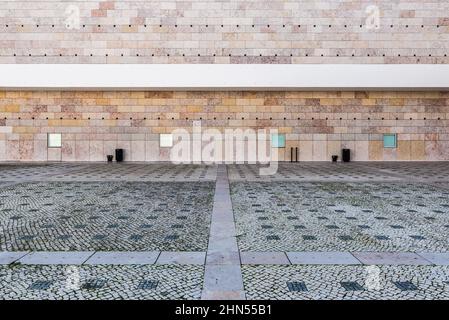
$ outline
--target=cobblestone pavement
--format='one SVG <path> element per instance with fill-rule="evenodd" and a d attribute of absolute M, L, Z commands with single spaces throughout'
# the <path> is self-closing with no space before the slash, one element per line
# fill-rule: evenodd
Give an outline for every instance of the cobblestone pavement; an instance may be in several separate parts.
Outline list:
<path fill-rule="evenodd" d="M 82 164 L 60 163 L 49 163 L 43 164 L 39 163 L 27 164 L 18 164 L 13 163 L 9 164 L 0 164 L 0 181 L 25 181 L 32 180 L 39 181 L 43 179 L 48 179 L 50 176 L 69 172 L 74 170 L 78 170 L 82 169 L 83 165 Z"/>
<path fill-rule="evenodd" d="M 384 300 L 443 299 L 449 299 L 449 266 L 336 266 L 323 266 L 309 265 L 307 266 L 242 266 L 243 280 L 247 299 L 279 299 L 283 300 L 298 299 L 324 299 L 334 300 L 376 299 Z"/>
<path fill-rule="evenodd" d="M 332 264 L 270 264 L 270 252 L 280 253 L 288 263 L 287 254 L 292 251 L 334 252 L 333 261 L 343 261 L 340 253 L 367 251 L 374 255 L 383 252 L 449 252 L 449 164 L 444 162 L 422 163 L 389 162 L 358 163 L 280 163 L 278 174 L 271 176 L 260 176 L 257 165 L 231 165 L 227 166 L 238 247 L 228 256 L 219 256 L 228 248 L 220 242 L 209 259 L 218 266 L 206 281 L 213 284 L 216 279 L 241 279 L 240 267 L 231 272 L 228 265 L 220 265 L 226 258 L 240 264 L 237 250 L 263 253 L 255 258 L 260 264 L 242 264 L 241 269 L 247 299 L 448 299 L 449 268 L 446 256 L 435 257 L 443 262 L 439 265 L 384 265 L 376 267 L 338 262 Z M 0 266 L 0 297 L 13 299 L 200 299 L 203 287 L 204 265 L 192 265 L 189 251 L 204 253 L 208 250 L 217 166 L 125 163 L 48 163 L 44 164 L 0 164 L 0 251 L 129 251 L 165 251 L 165 264 L 117 265 L 108 264 L 72 266 L 57 264 L 52 265 L 14 264 Z M 214 204 L 221 211 L 227 191 Z M 219 228 L 214 231 L 219 240 L 227 231 Z M 72 281 L 79 289 L 73 290 Z"/>
<path fill-rule="evenodd" d="M 170 265 L 166 266 L 144 265 L 139 266 L 135 265 L 125 266 L 121 265 L 77 266 L 29 266 L 12 265 L 8 266 L 0 266 L 0 296 L 5 300 L 18 299 L 96 299 L 104 300 L 119 299 L 200 299 L 203 280 L 204 266 L 188 266 Z"/>
<path fill-rule="evenodd" d="M 449 190 L 429 185 L 408 182 L 370 183 L 341 183 L 253 182 L 234 182 L 231 193 L 236 221 L 239 249 L 243 251 L 414 251 L 445 252 L 449 250 Z"/>
<path fill-rule="evenodd" d="M 449 162 L 362 162 L 340 163 L 318 162 L 307 162 L 293 163 L 279 162 L 276 175 L 260 175 L 258 169 L 265 166 L 242 164 L 228 166 L 229 178 L 232 181 L 299 181 L 322 182 L 330 181 L 353 182 L 369 182 L 374 181 L 381 182 L 398 181 L 443 182 L 449 180 Z"/>
<path fill-rule="evenodd" d="M 60 251 L 87 251 L 96 250 L 151 251 L 155 250 L 178 251 L 205 251 L 207 247 L 211 214 L 213 202 L 214 182 L 195 183 L 137 182 L 34 182 L 19 184 L 3 188 L 0 192 L 0 249 L 8 251 L 37 250 Z"/>
<path fill-rule="evenodd" d="M 150 164 L 140 163 L 52 163 L 48 164 L 0 164 L 0 179 L 3 181 L 40 181 L 43 179 L 47 181 L 150 181 L 167 182 L 192 181 L 215 181 L 216 177 L 216 166 L 184 165 L 179 166 L 165 163 L 154 163 Z"/>
<path fill-rule="evenodd" d="M 371 162 L 364 165 L 374 170 L 378 170 L 383 173 L 402 177 L 408 179 L 418 180 L 428 182 L 434 181 L 445 182 L 447 183 L 449 179 L 449 166 L 448 162 L 375 162 Z"/>

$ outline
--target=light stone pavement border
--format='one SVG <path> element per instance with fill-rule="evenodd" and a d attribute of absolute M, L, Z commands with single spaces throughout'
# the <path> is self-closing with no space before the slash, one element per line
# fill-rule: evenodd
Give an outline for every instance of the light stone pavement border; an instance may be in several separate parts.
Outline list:
<path fill-rule="evenodd" d="M 438 265 L 442 266 L 449 265 L 449 253 L 441 253 L 421 252 L 417 253 L 411 252 L 240 252 L 242 265 L 379 265 L 377 266 L 386 265 L 420 265 L 424 266 L 429 265 Z"/>
<path fill-rule="evenodd" d="M 211 270 L 211 279 L 217 278 L 217 286 L 222 277 L 218 274 L 219 270 L 232 272 L 231 276 L 238 280 L 238 274 L 235 266 L 244 265 L 379 265 L 438 265 L 442 266 L 449 265 L 449 253 L 431 252 L 306 252 L 247 252 L 227 251 L 230 247 L 223 247 L 222 252 L 216 249 L 217 244 L 213 244 L 208 252 L 166 251 L 146 251 L 141 252 L 129 251 L 114 251 L 100 252 L 88 251 L 84 252 L 80 251 L 34 251 L 0 252 L 0 265 L 6 265 L 14 263 L 40 265 L 148 265 L 152 264 L 165 265 L 204 265 Z M 226 241 L 233 241 L 224 237 L 219 240 L 227 245 Z M 236 296 L 237 292 L 229 292 L 230 296 Z"/>
<path fill-rule="evenodd" d="M 421 252 L 423 253 L 418 253 L 420 256 L 427 260 L 436 265 L 449 265 L 449 253 L 427 253 Z"/>
<path fill-rule="evenodd" d="M 149 265 L 153 264 L 166 265 L 204 265 L 206 252 L 188 252 L 144 251 L 140 252 L 132 251 L 62 251 L 24 251 L 10 252 L 4 251 L 0 253 L 0 265 L 8 265 L 14 263 L 18 263 L 26 265 Z"/>
<path fill-rule="evenodd" d="M 235 224 L 230 193 L 230 189 L 226 165 L 220 165 L 217 169 L 217 177 L 210 231 L 209 244 L 206 259 L 203 290 L 201 298 L 204 300 L 216 299 L 214 300 L 231 299 L 245 299 L 245 295 L 241 270 L 240 256 L 237 243 Z"/>
<path fill-rule="evenodd" d="M 83 252 L 32 252 L 26 255 L 19 259 L 20 264 L 48 265 L 57 264 L 76 265 L 80 265 L 86 262 L 94 253 L 89 251 Z"/>
<path fill-rule="evenodd" d="M 356 258 L 364 264 L 373 265 L 427 265 L 431 263 L 422 257 L 415 253 L 407 252 L 384 253 L 372 252 L 357 252 L 353 254 Z"/>
<path fill-rule="evenodd" d="M 30 253 L 29 252 L 17 251 L 15 252 L 0 252 L 0 265 L 7 265 L 13 263 L 17 261 L 26 255 Z"/>
<path fill-rule="evenodd" d="M 154 264 L 159 256 L 161 252 L 153 251 L 149 251 L 147 252 L 97 252 L 90 257 L 85 263 L 93 265 L 112 265 L 131 264 L 129 265 L 138 264 Z"/>
<path fill-rule="evenodd" d="M 361 262 L 354 257 L 351 253 L 347 252 L 294 252 L 288 252 L 287 255 L 292 264 L 320 264 L 324 265 L 331 264 L 360 264 Z"/>
<path fill-rule="evenodd" d="M 200 265 L 205 265 L 206 252 L 161 252 L 156 262 L 156 264 L 166 265 L 171 264 L 179 264 Z"/>

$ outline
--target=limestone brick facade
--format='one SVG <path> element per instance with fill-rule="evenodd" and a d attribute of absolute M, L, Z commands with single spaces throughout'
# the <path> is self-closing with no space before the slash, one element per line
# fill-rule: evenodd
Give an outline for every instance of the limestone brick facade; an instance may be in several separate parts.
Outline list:
<path fill-rule="evenodd" d="M 333 154 L 340 155 L 341 147 L 352 149 L 353 160 L 359 161 L 374 160 L 449 160 L 449 92 L 251 92 L 247 91 L 225 92 L 131 91 L 38 91 L 34 92 L 18 91 L 0 91 L 0 161 L 105 161 L 107 154 L 112 154 L 115 148 L 125 148 L 126 161 L 169 161 L 170 148 L 159 148 L 159 133 L 170 133 L 173 129 L 184 128 L 191 131 L 193 121 L 201 121 L 202 128 L 216 128 L 222 131 L 226 128 L 275 128 L 286 135 L 286 148 L 279 149 L 280 160 L 290 161 L 290 147 L 299 147 L 299 161 L 329 161 Z M 62 148 L 47 148 L 47 133 L 62 133 Z M 397 148 L 391 149 L 383 148 L 383 133 L 396 133 L 398 138 Z"/>
<path fill-rule="evenodd" d="M 449 63 L 449 2 L 444 0 L 319 0 L 282 1 L 278 0 L 210 0 L 93 1 L 18 0 L 14 1 L 0 1 L 0 63 L 226 63 L 281 63 L 285 64 L 314 63 Z"/>
<path fill-rule="evenodd" d="M 445 0 L 300 0 L 296 1 L 264 0 L 163 0 L 141 1 L 132 0 L 24 1 L 0 1 L 0 64 L 63 64 L 67 63 L 96 64 L 338 64 L 449 64 L 449 2 Z M 127 161 L 168 161 L 169 149 L 159 147 L 159 135 L 181 127 L 191 130 L 193 121 L 201 121 L 203 128 L 216 128 L 222 131 L 226 128 L 274 128 L 286 134 L 286 148 L 278 149 L 280 159 L 289 161 L 291 148 L 299 147 L 299 160 L 330 160 L 331 155 L 340 153 L 341 148 L 351 148 L 354 160 L 449 160 L 449 92 L 285 92 L 241 91 L 200 92 L 170 91 L 43 91 L 0 91 L 0 161 L 101 161 L 116 148 L 124 148 Z M 62 133 L 62 148 L 47 148 L 47 133 Z M 383 148 L 383 133 L 397 133 L 397 148 Z"/>

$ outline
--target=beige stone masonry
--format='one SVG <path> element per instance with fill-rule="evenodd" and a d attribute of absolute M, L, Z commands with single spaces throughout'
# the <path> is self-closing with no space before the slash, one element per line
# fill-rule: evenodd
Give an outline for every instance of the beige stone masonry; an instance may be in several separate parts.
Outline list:
<path fill-rule="evenodd" d="M 204 92 L 169 91 L 165 92 L 91 91 L 0 91 L 0 161 L 104 161 L 107 154 L 113 154 L 114 148 L 124 148 L 127 161 L 168 161 L 170 149 L 159 147 L 159 133 L 171 133 L 174 129 L 183 128 L 192 133 L 193 121 L 200 121 L 203 128 L 215 128 L 222 132 L 226 129 L 266 129 L 273 128 L 286 135 L 286 147 L 278 150 L 280 160 L 290 161 L 291 148 L 299 148 L 298 160 L 303 161 L 329 161 L 334 154 L 340 155 L 341 148 L 350 148 L 355 161 L 436 160 L 449 160 L 449 93 L 445 92 L 260 92 L 256 91 Z M 47 133 L 62 133 L 62 149 L 47 148 Z M 399 141 L 396 149 L 383 148 L 383 133 L 396 133 Z"/>

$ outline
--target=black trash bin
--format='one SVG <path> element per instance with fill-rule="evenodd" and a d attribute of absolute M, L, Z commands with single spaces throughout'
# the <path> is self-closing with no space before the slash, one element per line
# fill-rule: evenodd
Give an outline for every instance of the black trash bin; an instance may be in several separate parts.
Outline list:
<path fill-rule="evenodd" d="M 117 162 L 122 162 L 124 158 L 124 150 L 122 149 L 116 149 L 115 152 L 115 157 Z"/>
<path fill-rule="evenodd" d="M 350 149 L 342 149 L 342 161 L 345 162 L 350 162 Z"/>

